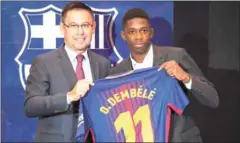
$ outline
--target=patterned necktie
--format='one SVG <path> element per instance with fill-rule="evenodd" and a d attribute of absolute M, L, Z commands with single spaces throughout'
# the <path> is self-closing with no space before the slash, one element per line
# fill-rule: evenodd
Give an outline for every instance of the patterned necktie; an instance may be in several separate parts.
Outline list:
<path fill-rule="evenodd" d="M 78 80 L 84 79 L 85 77 L 83 69 L 82 62 L 84 58 L 84 56 L 80 54 L 77 56 L 77 60 L 76 75 Z"/>

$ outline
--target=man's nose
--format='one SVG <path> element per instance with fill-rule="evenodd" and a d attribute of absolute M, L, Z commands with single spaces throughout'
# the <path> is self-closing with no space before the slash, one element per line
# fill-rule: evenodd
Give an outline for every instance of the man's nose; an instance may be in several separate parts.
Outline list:
<path fill-rule="evenodd" d="M 142 39 L 143 37 L 143 36 L 141 32 L 137 32 L 136 35 L 136 39 Z"/>
<path fill-rule="evenodd" d="M 83 34 L 84 32 L 84 30 L 80 24 L 76 30 L 78 31 L 75 31 L 79 34 Z"/>

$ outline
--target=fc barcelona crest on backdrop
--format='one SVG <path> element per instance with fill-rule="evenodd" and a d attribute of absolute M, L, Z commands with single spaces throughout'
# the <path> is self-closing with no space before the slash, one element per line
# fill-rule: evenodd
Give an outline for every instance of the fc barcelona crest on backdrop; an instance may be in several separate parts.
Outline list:
<path fill-rule="evenodd" d="M 15 59 L 19 66 L 19 73 L 21 84 L 25 90 L 26 80 L 29 74 L 29 70 L 31 66 L 32 60 L 38 55 L 60 47 L 64 41 L 63 36 L 60 31 L 60 26 L 59 28 L 61 17 L 61 11 L 63 10 L 51 4 L 45 7 L 37 9 L 33 9 L 21 8 L 19 12 L 19 16 L 21 17 L 24 27 L 25 31 L 25 36 L 23 44 L 21 49 Z M 102 9 L 92 8 L 94 12 L 94 17 L 97 24 L 96 30 L 91 42 L 90 49 L 97 53 L 106 57 L 107 59 L 111 54 L 115 54 L 117 58 L 118 58 L 116 62 L 120 62 L 122 59 L 115 46 L 114 42 L 115 38 L 114 37 L 115 33 L 114 26 L 114 22 L 118 12 L 115 8 L 107 9 Z"/>

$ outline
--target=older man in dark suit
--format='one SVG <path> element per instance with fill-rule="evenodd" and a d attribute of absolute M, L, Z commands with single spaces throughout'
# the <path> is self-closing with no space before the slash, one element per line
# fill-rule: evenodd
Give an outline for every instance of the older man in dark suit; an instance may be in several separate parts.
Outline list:
<path fill-rule="evenodd" d="M 109 74 L 111 66 L 109 61 L 103 57 L 92 52 L 88 48 L 95 30 L 96 25 L 91 8 L 80 2 L 75 1 L 70 3 L 65 6 L 62 12 L 62 21 L 60 26 L 61 30 L 64 35 L 65 44 L 62 47 L 45 54 L 39 56 L 35 58 L 32 64 L 29 76 L 27 80 L 25 103 L 24 102 L 25 114 L 29 117 L 37 117 L 39 118 L 35 141 L 40 142 L 70 142 L 75 141 L 75 136 L 78 120 L 78 102 L 81 97 L 83 97 L 93 83 L 92 82 L 93 80 L 106 77 Z"/>
<path fill-rule="evenodd" d="M 171 47 L 163 47 L 152 44 L 150 41 L 153 35 L 153 30 L 150 25 L 149 15 L 143 10 L 138 8 L 130 9 L 124 16 L 123 21 L 123 30 L 121 33 L 122 38 L 127 42 L 130 49 L 130 56 L 114 67 L 111 71 L 112 74 L 133 70 L 155 66 L 160 66 L 160 70 L 164 68 L 170 76 L 174 77 L 179 81 L 186 93 L 191 93 L 203 104 L 210 107 L 218 107 L 219 102 L 217 93 L 215 89 L 212 84 L 205 78 L 196 64 L 193 59 L 189 56 L 185 50 L 181 48 Z M 169 140 L 172 142 L 203 142 L 200 136 L 200 132 L 198 128 L 189 116 L 180 115 L 180 116 L 173 112 L 172 116 L 170 134 Z"/>

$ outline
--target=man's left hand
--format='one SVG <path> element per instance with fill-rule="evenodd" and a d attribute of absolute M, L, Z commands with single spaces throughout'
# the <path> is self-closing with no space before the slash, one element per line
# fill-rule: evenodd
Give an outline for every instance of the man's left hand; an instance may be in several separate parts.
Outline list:
<path fill-rule="evenodd" d="M 176 61 L 172 60 L 173 61 L 168 61 L 159 66 L 158 72 L 159 71 L 162 69 L 165 69 L 167 71 L 168 75 L 169 75 L 176 78 L 178 80 L 183 82 L 184 83 L 188 83 L 190 80 L 190 75 L 182 69 Z"/>

